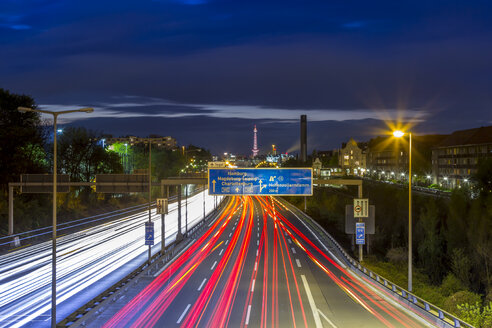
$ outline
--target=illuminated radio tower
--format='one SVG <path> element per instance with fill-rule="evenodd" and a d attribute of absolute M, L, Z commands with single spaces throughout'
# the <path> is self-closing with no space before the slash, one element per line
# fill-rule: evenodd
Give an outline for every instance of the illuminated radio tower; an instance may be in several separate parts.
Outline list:
<path fill-rule="evenodd" d="M 253 154 L 253 157 L 256 157 L 259 151 L 259 149 L 257 147 L 257 133 L 256 124 L 254 127 L 254 145 L 252 150 Z"/>

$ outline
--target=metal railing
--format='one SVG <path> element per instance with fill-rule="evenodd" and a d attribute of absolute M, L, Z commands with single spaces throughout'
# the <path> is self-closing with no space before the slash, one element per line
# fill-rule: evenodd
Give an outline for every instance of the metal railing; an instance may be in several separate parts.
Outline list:
<path fill-rule="evenodd" d="M 464 327 L 475 328 L 475 327 L 458 318 L 452 314 L 430 303 L 387 279 L 368 269 L 362 265 L 356 260 L 349 255 L 341 245 L 312 218 L 282 198 L 281 202 L 292 210 L 300 214 L 305 218 L 307 223 L 313 228 L 320 238 L 334 245 L 344 261 L 350 265 L 353 270 L 357 271 L 374 282 L 385 290 L 388 291 L 401 300 L 405 301 L 423 311 L 439 321 L 446 326 L 457 327 Z"/>

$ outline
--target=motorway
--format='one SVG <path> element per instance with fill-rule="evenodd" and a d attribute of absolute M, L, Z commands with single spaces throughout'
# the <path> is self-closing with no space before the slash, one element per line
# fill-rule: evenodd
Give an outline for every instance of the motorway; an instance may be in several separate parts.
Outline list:
<path fill-rule="evenodd" d="M 148 246 L 144 246 L 144 222 L 148 220 L 148 210 L 74 233 L 57 237 L 57 321 L 60 321 L 134 270 L 147 259 Z M 0 256 L 0 327 L 50 327 L 51 291 L 51 240 L 37 245 L 22 248 Z M 202 192 L 188 199 L 186 208 L 183 200 L 182 209 L 182 233 L 186 231 L 185 216 L 187 212 L 189 228 L 203 220 L 204 212 L 209 213 L 214 209 L 214 198 Z M 177 203 L 169 205 L 169 213 L 166 217 L 166 245 L 175 240 L 177 231 Z M 152 249 L 153 254 L 160 250 L 161 230 L 161 216 L 152 211 L 156 242 Z"/>
<path fill-rule="evenodd" d="M 345 265 L 333 255 L 304 222 L 300 212 L 274 198 L 268 197 L 230 197 L 224 210 L 209 227 L 179 258 L 155 274 L 155 279 L 134 298 L 124 305 L 106 322 L 97 322 L 91 325 L 95 327 L 262 327 L 270 326 L 275 327 L 422 327 L 431 326 L 409 310 L 390 301 L 347 270 Z"/>

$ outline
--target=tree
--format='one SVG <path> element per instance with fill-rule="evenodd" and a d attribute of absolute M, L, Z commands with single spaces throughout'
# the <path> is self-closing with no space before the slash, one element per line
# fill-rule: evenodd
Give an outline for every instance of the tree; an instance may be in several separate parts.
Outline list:
<path fill-rule="evenodd" d="M 38 113 L 32 112 L 21 113 L 16 108 L 20 106 L 35 108 L 36 104 L 31 96 L 13 94 L 6 90 L 0 88 L 0 184 L 2 189 L 6 190 L 8 182 L 19 181 L 19 175 L 26 173 L 41 173 L 46 172 L 46 167 L 44 147 L 43 127 Z"/>
<path fill-rule="evenodd" d="M 492 193 L 492 158 L 487 158 L 479 161 L 476 174 L 473 175 L 472 179 L 475 183 L 478 190 L 480 194 L 485 195 Z"/>
<path fill-rule="evenodd" d="M 59 147 L 58 154 L 60 171 L 69 175 L 72 181 L 90 181 L 95 178 L 95 174 L 114 173 L 123 173 L 123 168 L 120 162 L 119 156 L 114 152 L 106 150 L 98 144 L 98 136 L 93 132 L 80 127 L 78 128 L 69 127 L 64 129 L 63 133 L 59 138 Z"/>

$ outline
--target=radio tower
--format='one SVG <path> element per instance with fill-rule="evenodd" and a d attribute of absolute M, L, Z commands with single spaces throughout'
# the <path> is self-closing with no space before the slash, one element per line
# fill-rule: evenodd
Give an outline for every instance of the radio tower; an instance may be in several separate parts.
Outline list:
<path fill-rule="evenodd" d="M 252 150 L 253 154 L 253 157 L 256 157 L 259 151 L 259 149 L 257 147 L 257 133 L 256 124 L 254 127 L 254 145 Z"/>

